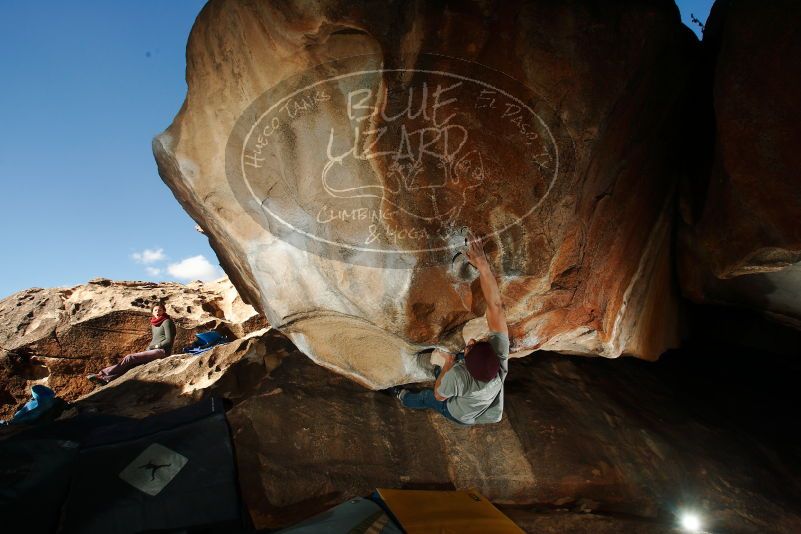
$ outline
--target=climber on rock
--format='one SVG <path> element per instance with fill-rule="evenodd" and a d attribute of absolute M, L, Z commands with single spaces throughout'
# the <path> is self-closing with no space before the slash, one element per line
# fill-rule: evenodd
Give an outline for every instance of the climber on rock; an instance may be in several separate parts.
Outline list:
<path fill-rule="evenodd" d="M 171 355 L 176 329 L 173 319 L 167 314 L 165 304 L 159 303 L 152 308 L 152 316 L 150 320 L 152 339 L 146 351 L 127 355 L 118 364 L 107 367 L 95 374 L 87 374 L 87 379 L 96 384 L 104 385 L 117 378 L 132 368 Z"/>
<path fill-rule="evenodd" d="M 405 407 L 416 409 L 433 409 L 456 423 L 467 425 L 500 422 L 503 410 L 503 384 L 508 371 L 509 345 L 508 329 L 498 286 L 479 240 L 470 233 L 466 255 L 468 260 L 479 272 L 480 285 L 487 305 L 486 316 L 490 335 L 480 340 L 470 339 L 463 352 L 456 355 L 438 350 L 432 352 L 431 361 L 435 366 L 436 381 L 433 389 L 427 389 L 415 393 L 399 387 L 390 388 Z"/>

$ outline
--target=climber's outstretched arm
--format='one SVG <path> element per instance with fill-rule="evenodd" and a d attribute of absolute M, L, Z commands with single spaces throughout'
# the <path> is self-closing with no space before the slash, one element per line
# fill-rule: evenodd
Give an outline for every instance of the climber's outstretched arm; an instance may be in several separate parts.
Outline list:
<path fill-rule="evenodd" d="M 467 259 L 472 265 L 478 269 L 481 288 L 487 305 L 486 315 L 490 331 L 503 333 L 509 335 L 499 288 L 491 268 L 485 256 L 481 242 L 471 234 L 469 234 L 468 243 L 468 248 L 466 252 Z"/>

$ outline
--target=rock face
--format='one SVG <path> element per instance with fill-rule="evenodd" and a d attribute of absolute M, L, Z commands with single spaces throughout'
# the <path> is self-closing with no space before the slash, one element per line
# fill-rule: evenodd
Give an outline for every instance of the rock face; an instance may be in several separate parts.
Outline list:
<path fill-rule="evenodd" d="M 644 517 L 673 523 L 672 508 L 703 506 L 702 515 L 722 531 L 736 527 L 743 532 L 777 531 L 791 532 L 801 527 L 801 517 L 793 514 L 781 481 L 773 481 L 773 465 L 717 425 L 696 417 L 692 410 L 669 401 L 671 392 L 646 370 L 629 362 L 619 366 L 540 354 L 538 359 L 517 360 L 507 382 L 506 415 L 500 424 L 461 429 L 433 412 L 413 412 L 399 408 L 394 399 L 380 398 L 299 359 L 287 360 L 264 384 L 266 392 L 239 403 L 230 413 L 244 495 L 257 526 L 277 526 L 312 508 L 321 510 L 353 495 L 367 494 L 374 487 L 459 489 L 475 487 L 495 503 L 511 506 L 546 506 Z"/>
<path fill-rule="evenodd" d="M 260 390 L 270 371 L 278 366 L 283 358 L 296 351 L 289 340 L 275 329 L 265 328 L 251 332 L 243 337 L 199 355 L 178 354 L 132 369 L 116 380 L 78 399 L 79 409 L 130 417 L 143 417 L 181 407 L 211 395 L 222 397 L 238 403 Z"/>
<path fill-rule="evenodd" d="M 187 99 L 171 126 L 152 142 L 160 174 L 183 207 L 201 226 L 238 291 L 313 360 L 372 388 L 425 379 L 431 374 L 414 356 L 423 347 L 461 348 L 463 326 L 482 331 L 484 305 L 475 272 L 458 253 L 468 228 L 482 240 L 501 288 L 514 351 L 545 349 L 575 354 L 655 358 L 676 341 L 676 323 L 670 249 L 674 184 L 674 140 L 681 135 L 681 107 L 690 59 L 698 45 L 672 1 L 607 2 L 601 10 L 595 2 L 500 1 L 455 3 L 338 1 L 243 2 L 211 0 L 197 18 L 187 46 Z"/>
<path fill-rule="evenodd" d="M 738 0 L 719 1 L 715 5 L 707 22 L 703 41 L 704 57 L 703 75 L 704 105 L 713 110 L 705 141 L 712 156 L 708 166 L 700 166 L 694 179 L 696 183 L 687 189 L 683 201 L 680 268 L 682 290 L 692 299 L 704 302 L 726 302 L 765 310 L 777 318 L 801 327 L 801 212 L 801 152 L 797 149 L 801 141 L 801 64 L 797 59 L 801 53 L 801 37 L 797 30 L 801 20 L 801 7 L 793 1 L 762 2 Z"/>
<path fill-rule="evenodd" d="M 94 388 L 85 378 L 86 374 L 117 362 L 125 354 L 144 350 L 152 339 L 148 321 L 153 303 L 165 300 L 168 313 L 175 319 L 177 329 L 174 350 L 178 351 L 191 342 L 198 331 L 217 329 L 234 337 L 241 337 L 266 325 L 264 319 L 250 306 L 243 302 L 226 277 L 213 282 L 196 282 L 186 285 L 174 283 L 120 282 L 97 278 L 86 284 L 68 288 L 30 289 L 16 293 L 0 301 L 0 348 L 0 418 L 6 418 L 30 398 L 30 385 L 43 384 L 53 389 L 64 399 L 72 400 Z"/>
<path fill-rule="evenodd" d="M 758 393 L 742 393 L 743 382 L 756 387 L 773 371 L 747 370 L 739 374 L 731 364 L 721 387 L 709 392 L 710 373 L 720 376 L 719 365 L 700 352 L 654 364 L 624 358 L 616 361 L 566 357 L 548 353 L 511 361 L 503 420 L 499 424 L 462 428 L 432 412 L 404 410 L 394 398 L 362 388 L 340 375 L 312 363 L 275 329 L 260 331 L 199 356 L 177 355 L 141 366 L 78 401 L 79 409 L 128 416 L 141 416 L 185 405 L 208 395 L 224 396 L 234 401 L 228 415 L 238 463 L 240 491 L 257 529 L 279 527 L 304 519 L 352 497 L 367 494 L 377 487 L 432 489 L 478 489 L 531 532 L 672 532 L 678 510 L 695 508 L 712 532 L 797 532 L 801 529 L 799 472 L 801 464 L 797 449 L 781 437 L 789 431 L 764 427 L 765 433 L 754 432 L 751 416 L 764 424 L 764 410 L 792 412 L 796 395 L 790 387 L 768 407 Z M 757 367 L 777 364 L 766 357 Z M 710 359 L 708 369 L 698 363 Z"/>

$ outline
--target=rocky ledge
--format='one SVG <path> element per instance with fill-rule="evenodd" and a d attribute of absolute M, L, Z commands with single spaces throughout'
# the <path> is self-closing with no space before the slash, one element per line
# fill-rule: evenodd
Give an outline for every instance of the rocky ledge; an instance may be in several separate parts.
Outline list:
<path fill-rule="evenodd" d="M 0 363 L 0 418 L 8 418 L 20 404 L 29 398 L 30 387 L 35 384 L 43 384 L 53 389 L 63 398 L 71 401 L 91 391 L 93 387 L 85 378 L 86 374 L 115 363 L 127 354 L 145 350 L 151 339 L 149 322 L 152 305 L 160 301 L 166 302 L 167 312 L 175 319 L 177 330 L 174 350 L 178 351 L 192 341 L 196 332 L 215 329 L 235 339 L 266 326 L 264 319 L 250 306 L 244 303 L 228 279 L 224 277 L 214 282 L 194 282 L 189 284 L 116 281 L 100 278 L 83 285 L 63 288 L 33 288 L 16 293 L 0 301 Z"/>

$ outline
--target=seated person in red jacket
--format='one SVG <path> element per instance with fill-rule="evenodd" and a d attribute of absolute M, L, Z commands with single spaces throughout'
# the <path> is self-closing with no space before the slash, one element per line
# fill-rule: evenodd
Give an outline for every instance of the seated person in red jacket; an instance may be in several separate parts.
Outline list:
<path fill-rule="evenodd" d="M 105 368 L 96 374 L 87 374 L 87 379 L 94 383 L 102 385 L 106 384 L 122 375 L 130 369 L 157 359 L 163 358 L 171 354 L 175 336 L 176 328 L 172 319 L 166 312 L 166 307 L 162 302 L 153 307 L 150 322 L 152 333 L 152 340 L 146 351 L 127 355 L 117 364 Z"/>

